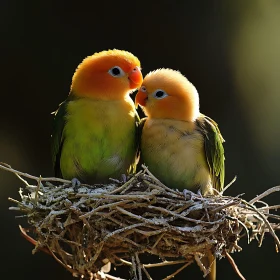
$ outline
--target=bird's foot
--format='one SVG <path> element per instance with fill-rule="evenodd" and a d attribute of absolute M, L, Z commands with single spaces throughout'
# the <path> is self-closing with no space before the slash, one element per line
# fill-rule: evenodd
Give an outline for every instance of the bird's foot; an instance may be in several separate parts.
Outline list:
<path fill-rule="evenodd" d="M 124 183 L 128 182 L 127 181 L 127 176 L 125 174 L 121 174 L 121 181 Z"/>
<path fill-rule="evenodd" d="M 81 183 L 77 178 L 73 178 L 71 181 L 72 186 L 75 191 L 78 189 L 76 188 L 79 188 L 81 184 Z"/>
<path fill-rule="evenodd" d="M 198 189 L 197 194 L 202 197 L 202 194 L 201 189 Z"/>
<path fill-rule="evenodd" d="M 192 200 L 193 196 L 193 192 L 187 189 L 184 189 L 182 192 L 185 198 L 185 200 Z"/>

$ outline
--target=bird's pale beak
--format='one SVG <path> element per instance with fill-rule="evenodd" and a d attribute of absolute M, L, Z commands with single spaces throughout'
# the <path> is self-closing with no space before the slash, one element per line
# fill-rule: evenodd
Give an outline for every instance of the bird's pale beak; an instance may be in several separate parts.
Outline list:
<path fill-rule="evenodd" d="M 141 86 L 142 82 L 143 82 L 143 78 L 140 67 L 136 67 L 129 73 L 128 77 L 130 84 L 130 89 L 135 89 Z"/>
<path fill-rule="evenodd" d="M 145 106 L 146 104 L 146 100 L 147 102 L 148 97 L 147 93 L 143 92 L 144 91 L 139 90 L 136 95 L 135 100 L 135 105 L 137 109 L 138 105 Z"/>

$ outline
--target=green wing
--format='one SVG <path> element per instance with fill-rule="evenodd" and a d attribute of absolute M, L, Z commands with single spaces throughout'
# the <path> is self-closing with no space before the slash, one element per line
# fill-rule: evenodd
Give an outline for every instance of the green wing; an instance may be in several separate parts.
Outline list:
<path fill-rule="evenodd" d="M 52 129 L 51 142 L 51 148 L 52 162 L 55 174 L 55 176 L 60 177 L 62 176 L 60 168 L 60 160 L 61 152 L 63 144 L 63 132 L 65 124 L 65 117 L 67 113 L 67 105 L 69 101 L 67 98 L 65 101 L 60 104 L 58 109 L 54 112 L 51 114 L 54 114 L 53 125 Z"/>
<path fill-rule="evenodd" d="M 142 132 L 145 122 L 147 118 L 142 118 L 140 121 L 140 117 L 137 114 L 138 118 L 138 121 L 136 123 L 136 135 L 137 159 L 137 171 L 141 170 L 142 168 L 141 155 L 140 157 L 141 151 L 141 138 Z"/>
<path fill-rule="evenodd" d="M 204 143 L 206 159 L 209 167 L 213 186 L 216 189 L 220 192 L 223 190 L 224 184 L 225 171 L 224 160 L 225 162 L 223 143 L 225 141 L 222 136 L 216 122 L 210 118 L 206 116 L 201 114 L 199 118 L 197 119 L 197 123 L 201 130 L 204 136 Z"/>

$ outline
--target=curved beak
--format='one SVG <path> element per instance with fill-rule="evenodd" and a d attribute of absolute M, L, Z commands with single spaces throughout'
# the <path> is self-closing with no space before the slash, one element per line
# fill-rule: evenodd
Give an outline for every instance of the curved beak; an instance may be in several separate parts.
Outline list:
<path fill-rule="evenodd" d="M 145 106 L 146 104 L 147 98 L 148 100 L 148 95 L 144 92 L 139 90 L 136 95 L 135 100 L 135 105 L 137 109 L 138 105 L 138 104 L 142 106 Z"/>
<path fill-rule="evenodd" d="M 129 71 L 128 77 L 130 85 L 130 89 L 135 89 L 141 86 L 142 82 L 143 82 L 143 78 L 140 67 L 136 66 L 138 67 L 135 67 L 130 73 Z"/>

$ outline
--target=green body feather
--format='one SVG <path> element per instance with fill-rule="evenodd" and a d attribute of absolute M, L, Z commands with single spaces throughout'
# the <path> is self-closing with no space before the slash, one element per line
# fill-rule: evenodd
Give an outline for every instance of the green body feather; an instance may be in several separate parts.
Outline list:
<path fill-rule="evenodd" d="M 55 112 L 54 125 L 52 139 L 52 147 L 53 163 L 56 175 L 68 179 L 76 178 L 83 182 L 90 183 L 104 183 L 108 182 L 109 178 L 119 178 L 122 174 L 126 174 L 135 170 L 136 162 L 136 125 L 139 118 L 130 97 L 124 100 L 108 101 L 100 101 L 87 98 L 75 98 L 70 96 L 68 99 L 60 105 L 59 109 Z"/>

